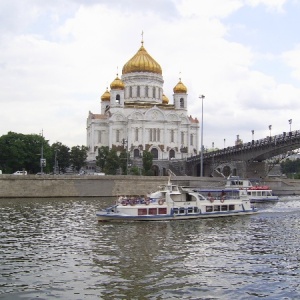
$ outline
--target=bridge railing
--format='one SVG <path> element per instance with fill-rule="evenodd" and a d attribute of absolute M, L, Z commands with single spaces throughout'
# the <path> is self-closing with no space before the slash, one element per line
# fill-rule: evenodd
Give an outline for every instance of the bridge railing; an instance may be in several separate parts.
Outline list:
<path fill-rule="evenodd" d="M 296 131 L 284 132 L 281 134 L 273 136 L 271 136 L 261 139 L 257 140 L 253 140 L 250 142 L 236 145 L 214 151 L 208 152 L 203 153 L 203 158 L 205 159 L 214 158 L 212 157 L 222 156 L 230 154 L 234 154 L 241 151 L 248 150 L 268 145 L 272 145 L 281 144 L 294 139 L 298 139 L 300 136 L 300 130 L 294 130 Z M 200 154 L 198 154 L 198 155 L 187 158 L 187 162 L 193 161 L 200 160 Z"/>

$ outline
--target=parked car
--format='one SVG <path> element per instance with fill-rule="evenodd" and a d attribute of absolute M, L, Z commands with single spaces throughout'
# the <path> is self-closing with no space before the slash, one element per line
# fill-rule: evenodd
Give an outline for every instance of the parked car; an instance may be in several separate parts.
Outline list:
<path fill-rule="evenodd" d="M 27 171 L 17 171 L 12 174 L 14 175 L 27 175 Z"/>

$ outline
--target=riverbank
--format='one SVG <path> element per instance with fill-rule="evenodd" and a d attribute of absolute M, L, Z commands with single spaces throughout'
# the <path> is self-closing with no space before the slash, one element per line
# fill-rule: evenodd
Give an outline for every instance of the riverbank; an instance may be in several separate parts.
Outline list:
<path fill-rule="evenodd" d="M 5 175 L 0 175 L 0 198 L 43 198 L 60 197 L 107 197 L 121 195 L 144 195 L 155 190 L 161 185 L 167 182 L 168 177 L 164 176 L 120 176 L 60 176 L 46 175 L 42 176 L 30 175 L 25 176 Z M 172 182 L 179 185 L 205 188 L 218 187 L 222 188 L 225 184 L 225 178 L 207 177 L 176 176 L 172 178 Z M 270 186 L 275 194 L 280 196 L 285 195 L 300 195 L 300 180 L 297 180 L 272 178 L 264 180 L 264 184 Z"/>

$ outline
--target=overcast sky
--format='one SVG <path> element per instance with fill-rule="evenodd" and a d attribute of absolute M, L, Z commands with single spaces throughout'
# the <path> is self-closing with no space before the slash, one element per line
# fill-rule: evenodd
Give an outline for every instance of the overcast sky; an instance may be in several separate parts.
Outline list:
<path fill-rule="evenodd" d="M 221 148 L 233 145 L 238 134 L 245 143 L 252 140 L 252 129 L 256 140 L 270 135 L 269 125 L 272 125 L 271 135 L 291 130 L 288 120 L 292 119 L 292 130 L 300 130 L 300 0 L 63 0 L 0 0 L 0 136 L 12 131 L 25 134 L 42 133 L 51 144 L 57 141 L 69 146 L 86 145 L 86 121 L 89 111 L 100 114 L 100 97 L 119 72 L 120 77 L 123 65 L 136 53 L 141 44 L 141 32 L 144 31 L 144 45 L 149 54 L 162 66 L 165 94 L 173 104 L 173 89 L 180 77 L 188 90 L 188 114 L 201 120 L 201 101 L 198 96 L 204 94 L 204 146 Z"/>

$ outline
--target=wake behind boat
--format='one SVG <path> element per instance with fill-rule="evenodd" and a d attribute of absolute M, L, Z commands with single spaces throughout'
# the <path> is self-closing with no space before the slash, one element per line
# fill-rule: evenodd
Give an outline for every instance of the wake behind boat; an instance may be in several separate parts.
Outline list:
<path fill-rule="evenodd" d="M 226 182 L 225 189 L 230 189 L 234 188 L 242 190 L 246 190 L 248 195 L 251 202 L 251 203 L 262 202 L 278 201 L 280 197 L 273 195 L 272 188 L 271 190 L 269 186 L 263 185 L 257 184 L 259 183 L 254 184 L 248 179 L 242 179 L 237 176 L 231 176 L 229 177 L 228 177 Z"/>
<path fill-rule="evenodd" d="M 246 192 L 240 191 L 236 189 L 204 189 L 206 190 L 182 187 L 172 184 L 169 182 L 159 190 L 145 197 L 119 197 L 115 204 L 96 213 L 96 216 L 99 222 L 104 221 L 153 221 L 176 220 L 183 220 L 203 218 L 220 217 L 243 215 L 249 215 L 257 212 L 257 209 L 252 206 Z"/>

